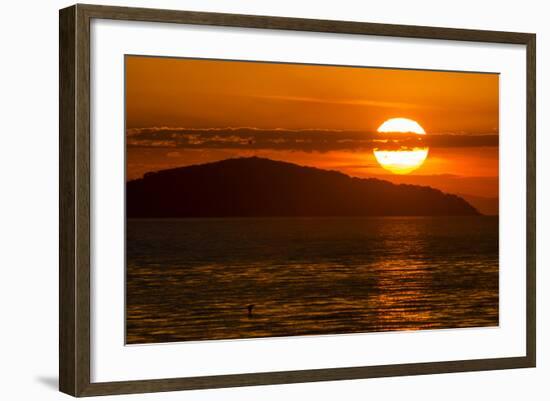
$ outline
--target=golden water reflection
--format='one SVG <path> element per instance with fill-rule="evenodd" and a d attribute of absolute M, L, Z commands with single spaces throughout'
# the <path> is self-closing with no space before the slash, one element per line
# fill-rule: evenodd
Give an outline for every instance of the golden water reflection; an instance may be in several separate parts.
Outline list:
<path fill-rule="evenodd" d="M 131 220 L 128 225 L 127 313 L 127 343 L 139 343 L 320 334 L 330 334 L 439 328 L 498 326 L 498 218 L 473 216 L 456 218 L 338 218 Z M 247 305 L 254 305 L 251 316 L 247 312 Z"/>

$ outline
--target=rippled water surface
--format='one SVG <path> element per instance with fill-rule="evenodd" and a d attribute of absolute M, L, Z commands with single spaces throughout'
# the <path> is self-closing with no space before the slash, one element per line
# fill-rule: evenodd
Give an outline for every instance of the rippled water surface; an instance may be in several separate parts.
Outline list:
<path fill-rule="evenodd" d="M 127 220 L 127 344 L 177 341 L 364 332 L 378 331 L 493 326 L 498 325 L 498 217 L 464 217 L 303 218 L 149 219 Z M 254 304 L 251 316 L 246 308 Z"/>

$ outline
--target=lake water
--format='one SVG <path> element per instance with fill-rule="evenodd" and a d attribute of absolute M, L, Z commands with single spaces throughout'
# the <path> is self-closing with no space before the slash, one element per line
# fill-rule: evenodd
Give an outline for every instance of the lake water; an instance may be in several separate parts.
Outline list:
<path fill-rule="evenodd" d="M 127 344 L 163 342 L 385 331 L 497 326 L 499 322 L 498 305 L 498 217 L 474 216 L 466 217 L 291 218 L 131 219 L 127 221 Z M 250 315 L 247 305 L 254 305 Z"/>

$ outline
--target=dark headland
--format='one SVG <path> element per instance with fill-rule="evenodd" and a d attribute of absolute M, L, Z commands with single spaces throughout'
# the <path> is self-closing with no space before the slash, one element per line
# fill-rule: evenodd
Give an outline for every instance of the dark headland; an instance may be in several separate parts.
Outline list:
<path fill-rule="evenodd" d="M 127 182 L 127 218 L 240 217 L 324 216 L 424 216 L 479 215 L 478 211 L 462 198 L 430 187 L 403 184 L 397 185 L 383 180 L 354 178 L 339 172 L 309 167 L 257 157 L 231 159 L 149 173 L 142 178 Z"/>

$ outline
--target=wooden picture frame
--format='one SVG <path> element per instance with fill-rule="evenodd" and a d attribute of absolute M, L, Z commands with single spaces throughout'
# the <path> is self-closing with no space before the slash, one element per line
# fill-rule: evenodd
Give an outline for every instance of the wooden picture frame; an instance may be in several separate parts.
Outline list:
<path fill-rule="evenodd" d="M 536 359 L 535 228 L 535 67 L 535 48 L 536 38 L 534 34 L 338 21 L 226 14 L 86 5 L 79 4 L 61 10 L 59 18 L 60 38 L 60 205 L 60 222 L 59 385 L 60 391 L 75 396 L 87 396 L 214 388 L 398 376 L 534 367 Z M 527 191 L 526 328 L 526 356 L 514 357 L 390 365 L 273 372 L 94 383 L 90 381 L 91 346 L 90 319 L 90 173 L 90 20 L 99 19 L 138 21 L 315 32 L 483 42 L 526 45 L 526 85 L 527 113 L 526 126 L 527 138 Z"/>

